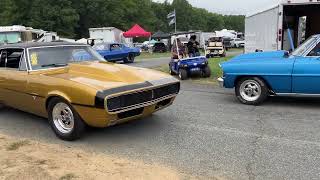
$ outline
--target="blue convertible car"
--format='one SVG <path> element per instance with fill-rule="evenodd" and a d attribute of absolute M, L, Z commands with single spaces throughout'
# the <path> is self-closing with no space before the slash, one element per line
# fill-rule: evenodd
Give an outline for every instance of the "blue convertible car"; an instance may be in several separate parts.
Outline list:
<path fill-rule="evenodd" d="M 126 46 L 126 45 L 119 43 L 100 43 L 102 44 L 97 44 L 92 47 L 109 62 L 122 61 L 125 63 L 133 63 L 135 58 L 135 57 L 140 55 L 140 49 L 138 48 L 131 48 Z"/>
<path fill-rule="evenodd" d="M 240 55 L 220 65 L 223 71 L 223 77 L 219 78 L 218 80 L 221 85 L 226 88 L 235 88 L 235 93 L 240 102 L 250 105 L 257 105 L 263 102 L 269 96 L 278 95 L 291 96 L 315 96 L 320 95 L 320 35 L 314 35 L 307 40 L 293 52 L 289 53 L 284 51 L 268 52 L 264 52 Z"/>

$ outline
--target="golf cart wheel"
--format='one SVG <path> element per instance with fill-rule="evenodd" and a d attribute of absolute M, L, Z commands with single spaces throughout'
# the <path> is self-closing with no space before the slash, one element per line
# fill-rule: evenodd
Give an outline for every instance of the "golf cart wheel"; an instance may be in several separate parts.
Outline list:
<path fill-rule="evenodd" d="M 176 75 L 172 69 L 172 68 L 169 64 L 169 71 L 170 75 Z"/>
<path fill-rule="evenodd" d="M 268 88 L 265 83 L 264 81 L 259 78 L 255 77 L 246 77 L 248 78 L 243 78 L 241 79 L 237 82 L 235 90 L 236 96 L 241 103 L 248 105 L 258 105 L 262 103 L 267 99 L 268 95 Z"/>
<path fill-rule="evenodd" d="M 187 71 L 184 69 L 180 69 L 179 71 L 179 75 L 178 73 L 180 79 L 183 80 L 187 79 L 188 77 Z"/>
<path fill-rule="evenodd" d="M 206 66 L 203 71 L 203 77 L 208 78 L 211 76 L 211 70 L 209 66 Z"/>
<path fill-rule="evenodd" d="M 74 108 L 65 100 L 61 98 L 56 98 L 56 97 L 52 99 L 51 99 L 48 105 L 48 117 L 49 123 L 52 129 L 58 138 L 63 139 L 61 140 L 71 141 L 79 139 L 83 134 L 85 130 L 86 126 L 86 125 Z"/>
<path fill-rule="evenodd" d="M 127 58 L 124 59 L 124 63 L 133 63 L 134 62 L 135 56 L 133 54 L 129 54 Z"/>

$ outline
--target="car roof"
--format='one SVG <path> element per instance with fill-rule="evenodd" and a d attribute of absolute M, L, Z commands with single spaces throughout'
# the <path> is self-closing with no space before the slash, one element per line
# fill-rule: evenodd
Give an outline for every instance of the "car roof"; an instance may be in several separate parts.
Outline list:
<path fill-rule="evenodd" d="M 76 43 L 64 42 L 29 42 L 27 43 L 22 43 L 8 44 L 2 45 L 1 44 L 0 49 L 11 48 L 30 48 L 39 47 L 56 46 L 89 46 L 85 44 Z"/>

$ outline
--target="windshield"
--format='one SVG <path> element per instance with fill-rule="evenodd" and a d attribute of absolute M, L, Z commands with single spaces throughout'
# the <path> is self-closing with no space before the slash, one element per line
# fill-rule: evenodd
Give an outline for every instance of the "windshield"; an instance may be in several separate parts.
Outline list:
<path fill-rule="evenodd" d="M 302 44 L 296 49 L 292 52 L 292 55 L 295 56 L 303 56 L 303 55 L 306 51 L 307 50 L 313 46 L 316 42 L 317 38 L 316 36 L 313 36 L 309 38 Z"/>
<path fill-rule="evenodd" d="M 90 47 L 86 46 L 58 46 L 56 47 L 52 47 L 30 48 L 29 51 L 29 57 L 30 63 L 32 67 L 32 70 L 36 70 L 49 68 L 56 67 L 66 66 L 70 63 L 73 63 L 87 61 L 104 61 L 103 57 L 102 57 L 95 51 Z"/>
<path fill-rule="evenodd" d="M 1 32 L 0 35 L 0 43 L 17 43 L 21 41 L 21 34 L 18 32 Z"/>

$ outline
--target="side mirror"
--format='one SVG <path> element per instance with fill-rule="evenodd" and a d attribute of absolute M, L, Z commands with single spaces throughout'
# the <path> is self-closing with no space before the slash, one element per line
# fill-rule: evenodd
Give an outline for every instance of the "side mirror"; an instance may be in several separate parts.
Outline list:
<path fill-rule="evenodd" d="M 290 55 L 289 51 L 285 51 L 284 53 L 284 57 L 288 58 Z"/>

